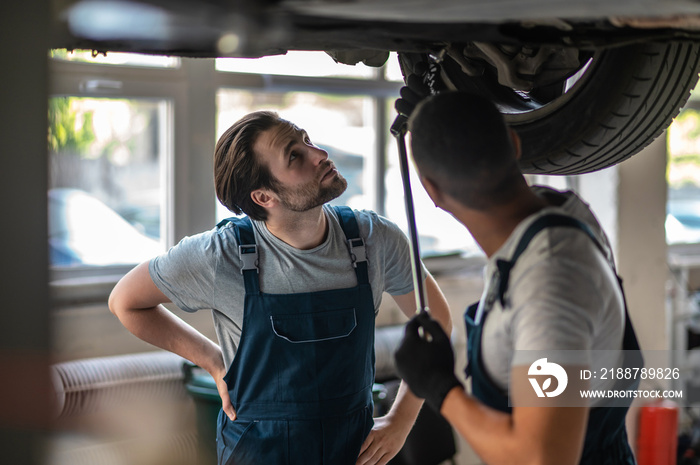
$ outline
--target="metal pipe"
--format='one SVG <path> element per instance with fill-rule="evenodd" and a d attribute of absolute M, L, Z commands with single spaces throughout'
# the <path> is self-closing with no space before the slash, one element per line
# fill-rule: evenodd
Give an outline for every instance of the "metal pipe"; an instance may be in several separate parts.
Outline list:
<path fill-rule="evenodd" d="M 405 138 L 407 130 L 407 118 L 403 115 L 398 115 L 391 127 L 390 131 L 396 138 L 399 151 L 400 170 L 403 184 L 405 205 L 409 232 L 413 282 L 416 300 L 416 314 L 428 311 L 425 283 L 420 257 L 420 253 L 411 185 L 407 151 L 406 147 Z"/>

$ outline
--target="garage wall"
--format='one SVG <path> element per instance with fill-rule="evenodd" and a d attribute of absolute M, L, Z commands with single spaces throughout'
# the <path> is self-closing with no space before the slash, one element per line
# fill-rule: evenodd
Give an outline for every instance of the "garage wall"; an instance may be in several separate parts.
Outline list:
<path fill-rule="evenodd" d="M 618 264 L 620 273 L 623 278 L 630 311 L 642 348 L 648 350 L 665 350 L 669 348 L 669 328 L 667 328 L 665 298 L 668 273 L 666 244 L 664 224 L 666 213 L 667 188 L 665 179 L 666 165 L 666 137 L 660 137 L 642 152 L 619 166 L 619 177 L 618 200 L 619 205 L 618 224 Z"/>
<path fill-rule="evenodd" d="M 0 449 L 3 463 L 24 465 L 43 463 L 43 439 L 47 427 L 45 412 L 49 409 L 48 382 L 48 311 L 46 209 L 47 152 L 46 148 L 47 100 L 46 44 L 48 36 L 48 2 L 44 0 L 30 0 L 23 2 L 0 2 L 0 58 L 3 64 L 0 74 L 0 137 L 2 141 L 3 167 L 0 171 L 0 207 L 3 215 L 0 236 L 2 255 L 0 262 L 0 296 L 3 306 L 0 318 L 0 363 L 3 381 L 0 385 Z"/>

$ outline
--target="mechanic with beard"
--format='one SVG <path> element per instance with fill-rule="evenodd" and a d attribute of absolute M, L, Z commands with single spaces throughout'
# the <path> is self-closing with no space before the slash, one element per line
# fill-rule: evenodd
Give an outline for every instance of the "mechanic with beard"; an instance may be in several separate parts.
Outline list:
<path fill-rule="evenodd" d="M 374 320 L 384 291 L 390 294 L 406 316 L 414 315 L 415 303 L 408 241 L 396 225 L 372 212 L 324 205 L 343 193 L 348 185 L 324 151 L 312 143 L 306 132 L 272 112 L 260 111 L 244 116 L 221 136 L 215 149 L 215 185 L 218 198 L 231 212 L 248 215 L 225 220 L 209 231 L 183 239 L 168 252 L 134 268 L 115 287 L 110 297 L 110 308 L 128 330 L 145 341 L 180 355 L 212 374 L 222 401 L 217 428 L 217 451 L 220 465 L 385 464 L 400 451 L 423 403 L 402 385 L 389 414 L 372 420 L 372 385 L 374 381 Z M 212 309 L 219 346 L 212 342 L 161 305 L 171 301 L 185 311 Z M 448 305 L 432 277 L 426 274 L 426 284 L 433 315 L 449 333 L 451 326 Z"/>
<path fill-rule="evenodd" d="M 412 154 L 421 182 L 436 206 L 452 214 L 471 234 L 487 256 L 484 291 L 480 302 L 470 307 L 465 314 L 467 334 L 467 375 L 472 384 L 468 393 L 454 374 L 454 357 L 449 337 L 426 312 L 408 322 L 405 335 L 395 355 L 398 371 L 411 390 L 448 420 L 488 465 L 514 464 L 635 464 L 634 457 L 628 442 L 624 421 L 630 401 L 587 404 L 586 399 L 576 399 L 580 382 L 574 378 L 578 368 L 605 366 L 599 357 L 615 356 L 615 366 L 643 367 L 643 361 L 616 273 L 608 240 L 590 208 L 575 193 L 528 185 L 517 164 L 521 146 L 517 134 L 508 128 L 494 104 L 482 97 L 459 92 L 441 92 L 422 101 L 409 118 Z M 574 396 L 549 397 L 539 401 L 529 377 L 544 365 L 554 365 L 552 357 L 562 357 L 572 370 L 561 387 Z M 639 381 L 592 380 L 589 385 L 611 383 L 615 389 L 635 390 Z M 396 105 L 405 115 L 412 107 L 406 100 L 412 89 L 402 89 L 402 101 Z M 534 359 L 521 359 L 535 353 Z"/>

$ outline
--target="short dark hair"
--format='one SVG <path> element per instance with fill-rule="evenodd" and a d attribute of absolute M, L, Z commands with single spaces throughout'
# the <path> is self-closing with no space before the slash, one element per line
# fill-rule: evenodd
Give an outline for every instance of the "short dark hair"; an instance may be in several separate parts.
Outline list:
<path fill-rule="evenodd" d="M 508 201 L 514 195 L 516 186 L 523 180 L 508 127 L 499 111 L 492 102 L 480 96 L 464 92 L 445 92 L 430 97 L 419 104 L 409 121 L 412 155 L 421 174 L 432 180 L 445 192 L 466 206 L 480 210 Z"/>
<path fill-rule="evenodd" d="M 278 182 L 272 175 L 267 165 L 260 161 L 260 157 L 255 154 L 253 147 L 260 133 L 280 125 L 291 124 L 272 111 L 256 111 L 241 118 L 222 134 L 216 145 L 214 157 L 214 177 L 216 194 L 220 202 L 235 214 L 245 213 L 252 219 L 263 221 L 267 219 L 267 213 L 265 209 L 253 201 L 250 195 L 252 191 L 262 188 L 274 190 L 277 186 Z"/>

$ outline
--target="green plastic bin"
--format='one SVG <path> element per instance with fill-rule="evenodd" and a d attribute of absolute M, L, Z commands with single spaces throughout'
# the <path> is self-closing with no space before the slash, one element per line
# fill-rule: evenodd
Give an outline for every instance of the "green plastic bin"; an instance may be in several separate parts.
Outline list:
<path fill-rule="evenodd" d="M 197 443 L 198 465 L 217 465 L 216 440 L 216 433 L 217 419 L 221 406 L 221 400 L 214 380 L 208 372 L 190 363 L 185 363 L 183 367 L 185 378 L 185 388 L 194 401 L 195 405 L 198 439 Z"/>

